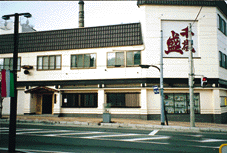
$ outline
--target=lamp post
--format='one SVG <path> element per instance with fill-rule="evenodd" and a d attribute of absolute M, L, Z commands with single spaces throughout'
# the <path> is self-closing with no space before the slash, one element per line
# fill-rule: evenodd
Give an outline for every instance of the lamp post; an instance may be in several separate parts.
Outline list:
<path fill-rule="evenodd" d="M 153 67 L 159 70 L 160 74 L 160 97 L 161 111 L 161 125 L 165 125 L 165 121 L 164 106 L 164 100 L 163 96 L 164 98 L 163 85 L 163 72 L 162 68 L 163 70 L 162 65 L 160 68 L 154 65 L 138 65 L 142 68 L 146 68 Z"/>
<path fill-rule="evenodd" d="M 163 84 L 163 32 L 161 29 L 160 33 L 161 37 L 160 42 L 161 40 L 160 47 L 160 68 L 154 65 L 140 65 L 141 68 L 146 68 L 153 67 L 159 70 L 160 74 L 160 91 L 161 95 L 160 95 L 161 111 L 161 125 L 165 125 L 165 118 L 164 103 L 164 99 Z M 168 123 L 167 124 L 168 126 Z"/>
<path fill-rule="evenodd" d="M 9 134 L 9 138 L 8 151 L 11 153 L 15 152 L 16 133 L 16 124 L 17 106 L 17 73 L 18 55 L 18 45 L 19 41 L 18 36 L 18 30 L 19 16 L 23 16 L 29 18 L 32 16 L 30 13 L 19 13 L 21 14 L 16 13 L 14 14 L 6 15 L 2 16 L 2 19 L 7 20 L 9 20 L 11 16 L 15 18 L 14 27 L 14 45 L 13 62 L 13 67 L 14 85 L 14 97 L 11 97 L 10 106 L 10 119 Z"/>

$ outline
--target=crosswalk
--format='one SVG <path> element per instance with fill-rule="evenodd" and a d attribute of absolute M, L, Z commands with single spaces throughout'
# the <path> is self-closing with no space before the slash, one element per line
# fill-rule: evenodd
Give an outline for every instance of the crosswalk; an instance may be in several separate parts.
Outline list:
<path fill-rule="evenodd" d="M 165 135 L 158 135 L 159 130 L 154 130 L 149 133 L 145 134 L 135 133 L 124 133 L 118 132 L 96 131 L 83 131 L 71 130 L 49 129 L 37 129 L 17 128 L 16 135 L 36 136 L 47 137 L 69 138 L 88 139 L 102 140 L 121 141 L 127 142 L 148 143 L 152 143 L 163 144 L 167 145 L 170 144 L 175 141 L 193 142 L 195 142 L 201 145 L 196 145 L 198 146 L 205 147 L 207 146 L 203 144 L 207 144 L 216 143 L 216 145 L 212 145 L 211 147 L 215 148 L 219 148 L 220 144 L 225 143 L 227 143 L 227 139 L 210 138 L 206 136 L 199 134 L 193 134 L 183 135 L 182 133 L 182 138 L 177 137 L 172 135 L 171 136 Z M 1 126 L 0 130 L 0 134 L 4 135 L 5 134 L 9 134 L 9 129 Z M 185 138 L 187 137 L 188 139 Z"/>

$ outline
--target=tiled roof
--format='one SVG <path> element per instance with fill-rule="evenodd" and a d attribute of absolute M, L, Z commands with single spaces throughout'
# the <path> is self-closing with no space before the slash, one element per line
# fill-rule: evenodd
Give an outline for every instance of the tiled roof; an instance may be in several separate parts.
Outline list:
<path fill-rule="evenodd" d="M 198 6 L 213 6 L 218 7 L 227 17 L 227 5 L 224 0 L 137 0 L 137 4 L 138 6 L 146 4 L 159 5 L 181 5 Z"/>
<path fill-rule="evenodd" d="M 92 48 L 108 47 L 121 46 L 126 46 L 139 45 L 143 44 L 142 38 L 141 23 L 132 23 L 130 24 L 125 24 L 105 26 L 92 27 L 71 29 L 60 30 L 25 33 L 19 34 L 19 46 L 18 51 L 19 53 L 24 52 L 36 52 L 40 51 L 61 50 L 73 49 Z M 13 37 L 13 33 L 8 35 L 0 35 L 0 54 L 9 53 L 13 53 L 14 48 Z"/>

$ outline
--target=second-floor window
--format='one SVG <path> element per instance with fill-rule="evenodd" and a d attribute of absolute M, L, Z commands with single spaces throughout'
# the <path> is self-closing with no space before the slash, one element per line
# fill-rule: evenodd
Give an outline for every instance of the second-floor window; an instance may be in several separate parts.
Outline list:
<path fill-rule="evenodd" d="M 218 16 L 218 21 L 219 19 L 218 25 L 219 23 L 218 28 L 222 33 L 226 35 L 227 34 L 226 27 L 226 23 L 224 19 L 219 15 Z"/>
<path fill-rule="evenodd" d="M 107 53 L 107 66 L 110 67 L 123 67 L 128 66 L 126 67 L 135 66 L 139 66 L 141 62 L 141 51 L 124 51 L 120 52 L 111 52 Z"/>
<path fill-rule="evenodd" d="M 227 55 L 223 53 L 220 51 L 219 52 L 219 66 L 227 69 Z"/>
<path fill-rule="evenodd" d="M 57 70 L 61 69 L 61 55 L 52 55 L 48 56 L 38 56 L 37 59 L 37 69 L 40 70 Z"/>
<path fill-rule="evenodd" d="M 13 58 L 0 58 L 0 69 L 11 70 L 13 70 Z M 21 68 L 21 57 L 18 58 L 17 70 L 19 71 Z"/>
<path fill-rule="evenodd" d="M 77 68 L 75 69 L 82 68 L 95 68 L 96 66 L 96 54 L 79 54 L 77 55 L 71 55 L 71 68 Z"/>

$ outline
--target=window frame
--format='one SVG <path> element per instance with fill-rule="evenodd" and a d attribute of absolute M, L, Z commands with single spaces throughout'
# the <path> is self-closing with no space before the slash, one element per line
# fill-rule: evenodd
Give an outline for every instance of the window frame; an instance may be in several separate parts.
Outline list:
<path fill-rule="evenodd" d="M 48 71 L 57 70 L 61 70 L 62 68 L 62 55 L 47 55 L 43 56 L 37 56 L 37 71 Z M 55 68 L 51 69 L 51 65 L 50 60 L 51 57 L 54 57 L 54 63 L 52 67 L 53 67 Z M 57 68 L 57 57 L 60 57 L 60 68 Z M 45 58 L 49 59 L 46 61 L 48 61 L 47 68 L 45 68 L 44 61 L 45 63 L 44 58 Z M 38 63 L 40 62 L 39 59 L 43 59 L 41 60 L 42 64 L 41 65 Z M 40 66 L 41 66 L 41 70 L 40 67 Z"/>
<path fill-rule="evenodd" d="M 164 93 L 164 103 L 165 111 L 169 114 L 190 114 L 190 106 L 189 93 Z M 195 104 L 194 102 L 195 107 L 196 111 L 195 109 L 195 114 L 200 114 L 201 112 L 201 108 L 200 93 L 195 93 L 193 94 L 198 96 L 198 101 L 197 106 L 195 101 L 194 100 Z M 184 101 L 179 101 L 180 100 L 175 99 L 175 98 L 177 94 L 180 95 L 184 95 L 185 99 L 183 99 Z M 168 112 L 169 108 L 173 108 L 173 113 L 169 112 Z M 166 96 L 169 96 L 172 95 L 172 99 L 166 98 Z M 179 111 L 181 110 L 179 109 L 186 109 L 183 111 L 185 111 L 184 113 Z M 172 105 L 170 104 L 171 100 L 172 100 L 173 104 Z M 185 103 L 185 104 L 183 107 L 182 105 L 185 101 Z M 182 106 L 178 106 L 180 104 Z M 198 109 L 198 110 L 196 109 L 197 107 Z M 179 102 L 178 103 L 177 103 L 175 102 Z M 178 110 L 179 112 L 176 111 Z M 172 109 L 170 109 L 171 111 Z"/>
<path fill-rule="evenodd" d="M 110 104 L 110 108 L 141 108 L 141 93 L 139 92 L 107 92 L 105 93 L 106 97 L 106 103 L 109 104 Z M 126 95 L 130 95 L 128 94 L 138 94 L 139 97 L 137 97 L 138 99 L 139 100 L 135 103 L 139 104 L 136 106 L 127 106 Z M 119 100 L 116 100 L 116 105 L 112 105 L 112 104 L 109 100 L 109 96 L 112 95 L 117 95 L 114 97 L 119 97 L 117 98 L 121 97 L 118 95 L 122 95 L 120 96 L 124 95 L 124 99 L 123 101 L 124 105 L 119 105 Z"/>
<path fill-rule="evenodd" d="M 98 108 L 98 93 L 62 93 L 62 98 L 61 107 L 64 108 Z M 86 99 L 86 95 L 89 95 L 89 100 L 91 95 L 92 96 L 93 94 L 94 98 L 93 105 L 87 105 L 85 104 L 90 104 L 92 103 L 87 103 Z M 71 96 L 71 99 L 74 101 L 68 101 L 68 96 Z M 67 102 L 64 101 L 66 100 Z"/>
<path fill-rule="evenodd" d="M 141 63 L 141 52 L 142 54 L 141 50 L 129 50 L 131 51 L 126 50 L 125 51 L 121 51 L 107 52 L 107 55 L 106 62 L 107 68 L 117 68 L 132 67 L 139 67 L 139 66 Z M 116 64 L 117 62 L 117 53 L 123 53 L 124 57 L 124 64 L 122 65 L 118 65 Z M 127 57 L 129 56 L 126 54 L 130 52 L 133 52 L 133 57 L 132 62 L 133 60 L 133 65 L 129 65 L 127 64 L 128 60 Z M 113 55 L 114 53 L 115 63 L 115 65 L 108 65 L 109 63 L 109 58 L 108 58 L 109 56 L 108 55 L 112 53 Z M 136 65 L 135 64 L 135 55 L 134 53 L 136 52 L 140 52 L 140 64 Z"/>
<path fill-rule="evenodd" d="M 225 30 L 227 30 L 226 26 L 226 22 L 218 13 L 218 29 L 225 35 L 227 35 L 227 31 Z"/>
<path fill-rule="evenodd" d="M 0 58 L 1 59 L 3 59 L 3 65 L 0 65 L 0 70 L 1 68 L 4 69 L 9 70 L 13 70 L 13 57 L 2 57 L 4 58 Z M 17 66 L 17 71 L 21 71 L 21 57 L 18 57 Z M 5 62 L 6 59 L 9 59 L 9 64 L 7 66 L 10 67 L 6 69 L 5 66 L 6 66 Z"/>
<path fill-rule="evenodd" d="M 96 69 L 97 65 L 97 54 L 95 53 L 86 53 L 84 54 L 71 54 L 70 64 L 70 68 L 73 70 L 74 69 Z M 82 60 L 83 62 L 82 67 L 79 67 L 73 66 L 73 60 L 72 62 L 73 56 L 78 57 L 76 56 L 81 56 L 82 55 Z M 89 60 L 90 58 L 89 63 L 89 67 L 85 67 L 85 56 L 88 55 L 89 55 Z M 95 67 L 90 67 L 91 61 L 91 55 L 95 55 L 94 66 Z M 75 65 L 79 65 L 76 63 L 78 63 L 76 59 Z"/>
<path fill-rule="evenodd" d="M 138 67 L 141 63 L 141 51 L 137 50 L 139 51 L 126 51 L 126 67 Z M 127 57 L 127 53 L 129 53 L 132 52 L 133 54 L 133 58 L 132 62 L 133 60 L 133 65 L 127 65 L 127 61 L 128 61 Z M 140 54 L 140 64 L 136 65 L 135 62 L 135 52 L 139 52 Z"/>

